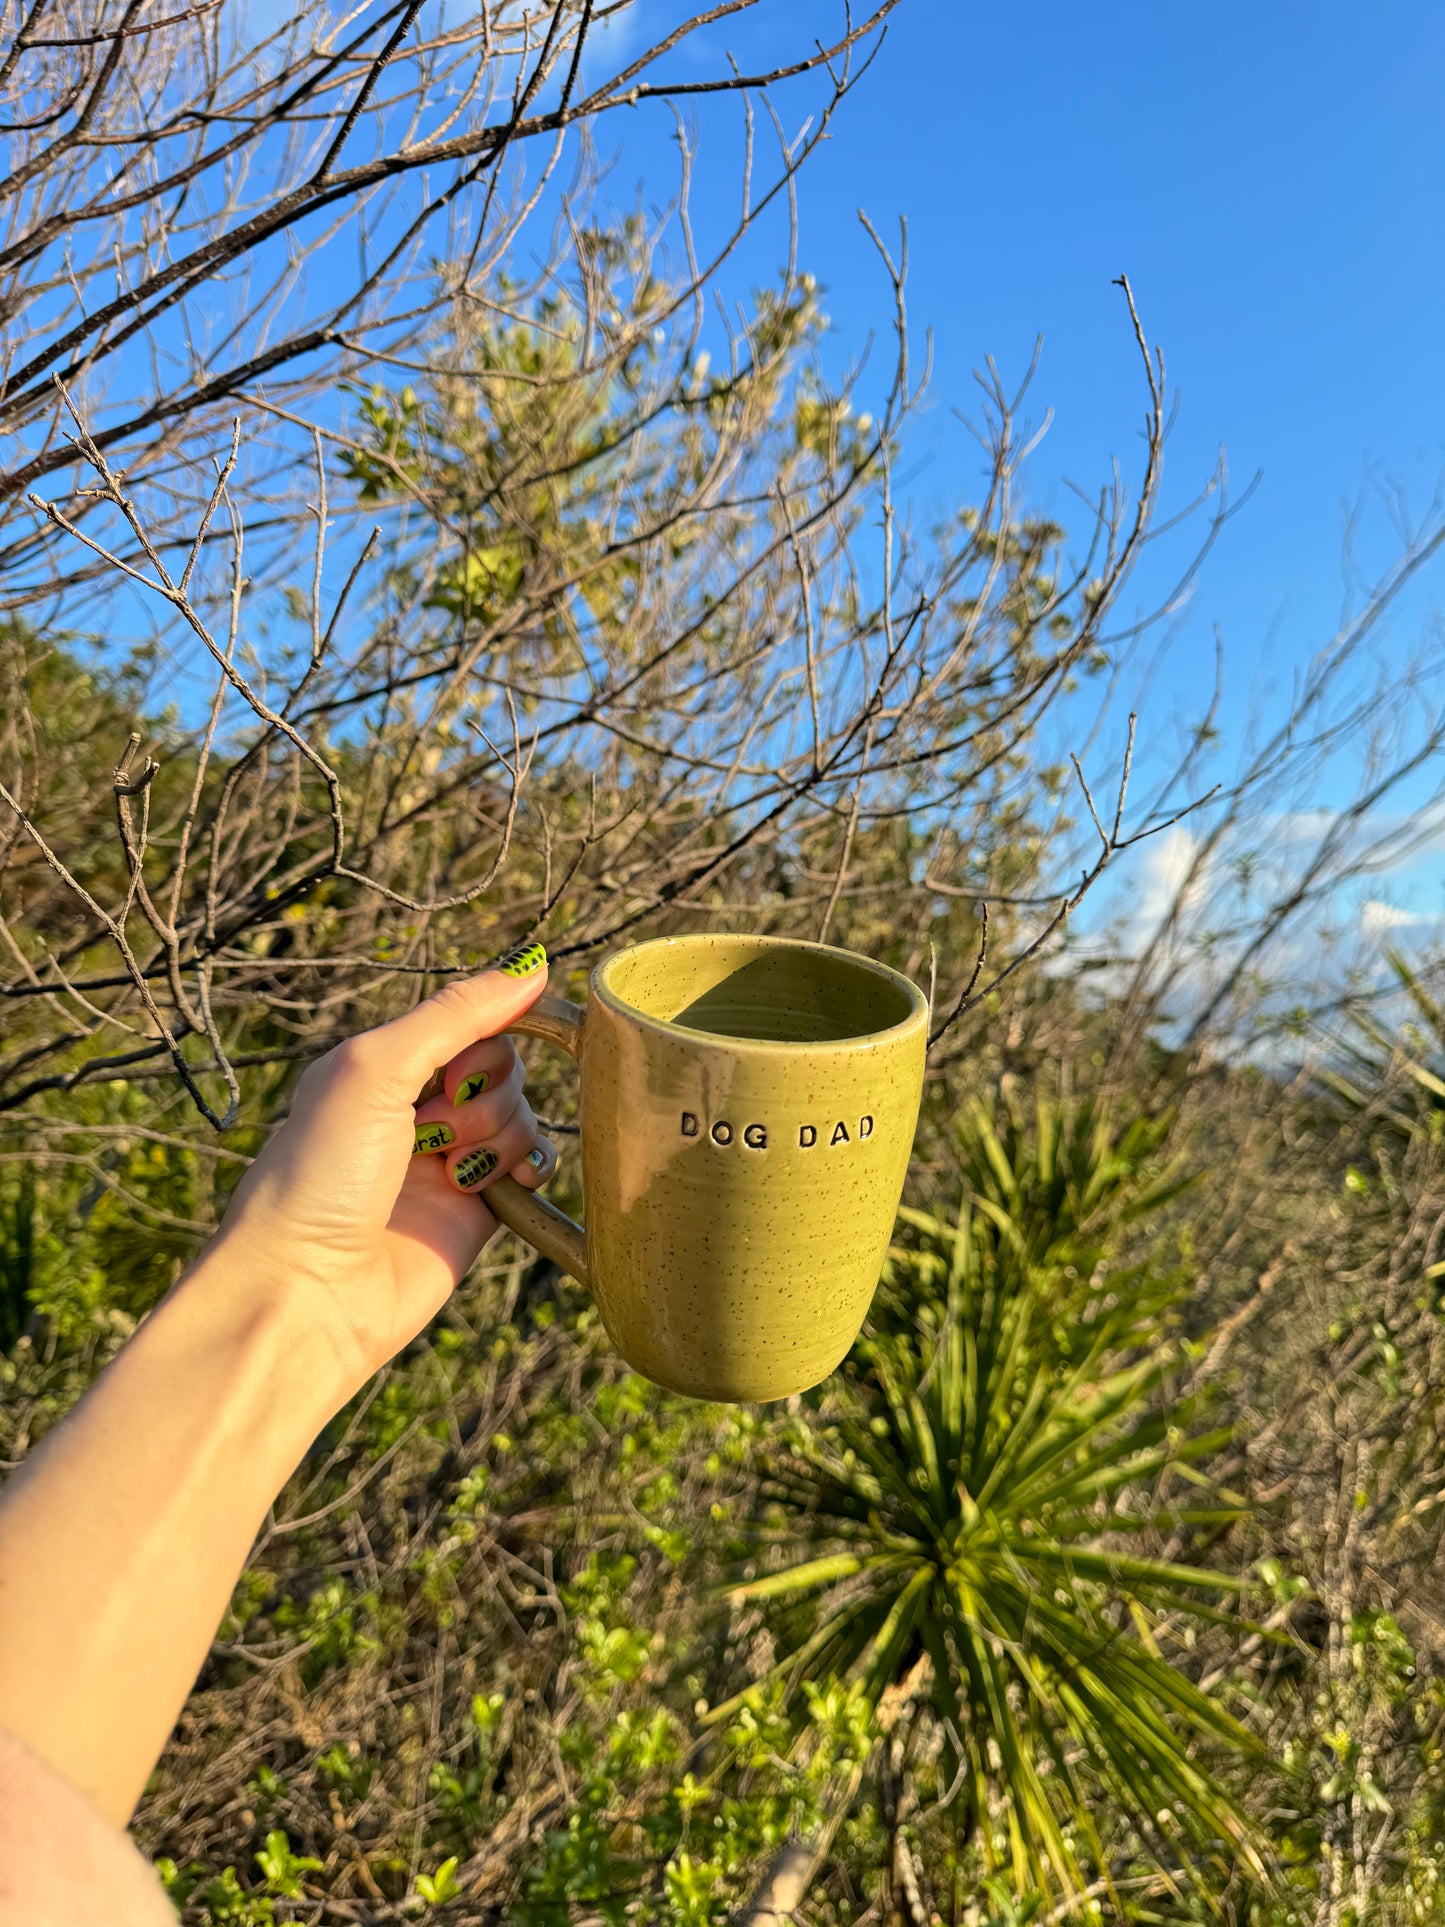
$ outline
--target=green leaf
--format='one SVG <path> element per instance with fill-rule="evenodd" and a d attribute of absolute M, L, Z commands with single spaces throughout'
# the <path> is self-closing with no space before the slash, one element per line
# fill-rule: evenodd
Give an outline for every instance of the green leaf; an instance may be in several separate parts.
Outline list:
<path fill-rule="evenodd" d="M 416 1890 L 419 1897 L 429 1905 L 442 1905 L 458 1897 L 462 1890 L 456 1875 L 458 1856 L 453 1855 L 444 1860 L 432 1875 L 420 1874 L 416 1881 Z"/>
<path fill-rule="evenodd" d="M 924 1669 L 932 1711 L 945 1740 L 932 1799 L 956 1799 L 962 1836 L 993 1864 L 995 1831 L 1015 1892 L 1077 1893 L 1109 1871 L 1093 1815 L 1100 1802 L 1121 1804 L 1142 1843 L 1156 1840 L 1175 1869 L 1224 1852 L 1258 1878 L 1260 1846 L 1228 1784 L 1201 1755 L 1261 1767 L 1260 1745 L 1223 1702 L 1172 1664 L 1154 1641 L 1193 1625 L 1245 1633 L 1254 1623 L 1228 1607 L 1250 1584 L 1194 1552 L 1210 1531 L 1244 1516 L 1243 1503 L 1212 1491 L 1206 1467 L 1232 1434 L 1192 1429 L 1192 1404 L 1170 1400 L 1171 1320 L 1189 1275 L 1132 1251 L 1127 1267 L 1110 1263 L 1119 1228 L 1180 1196 L 1184 1184 L 1157 1168 L 1168 1119 L 1110 1119 L 1053 1102 L 1035 1105 L 1032 1126 L 973 1103 L 958 1127 L 968 1192 L 955 1218 L 905 1207 L 883 1298 L 855 1360 L 827 1387 L 812 1423 L 780 1422 L 760 1438 L 760 1471 L 773 1522 L 761 1540 L 786 1550 L 783 1569 L 734 1582 L 732 1597 L 771 1611 L 775 1658 L 763 1678 L 802 1716 L 803 1684 L 850 1677 L 876 1702 Z M 1172 1500 L 1170 1472 L 1203 1488 L 1197 1504 Z M 1151 1550 L 1182 1536 L 1182 1557 Z M 1164 1844 L 1157 1815 L 1173 1815 Z"/>

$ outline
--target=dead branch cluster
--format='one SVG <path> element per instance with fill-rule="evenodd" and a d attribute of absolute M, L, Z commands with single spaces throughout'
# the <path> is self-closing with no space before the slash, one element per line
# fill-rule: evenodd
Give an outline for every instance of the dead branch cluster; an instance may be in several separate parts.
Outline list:
<path fill-rule="evenodd" d="M 885 949 L 917 972 L 942 950 L 951 1023 L 1049 937 L 1118 850 L 1165 819 L 1123 833 L 1124 786 L 1101 852 L 1040 932 L 981 984 L 988 915 L 1041 876 L 1024 834 L 1035 799 L 1027 748 L 1061 688 L 1105 659 L 1109 616 L 1147 538 L 1165 432 L 1163 377 L 1124 289 L 1148 388 L 1145 458 L 1138 488 L 1106 487 L 1072 562 L 1059 529 L 1028 515 L 1019 480 L 1031 437 L 996 371 L 983 377 L 981 496 L 946 529 L 918 537 L 894 501 L 894 465 L 925 378 L 911 366 L 905 264 L 868 225 L 892 308 L 894 353 L 873 416 L 859 406 L 863 366 L 829 388 L 811 355 L 821 322 L 813 279 L 798 269 L 792 181 L 848 89 L 858 28 L 816 59 L 829 79 L 824 112 L 791 142 L 767 94 L 746 88 L 743 211 L 711 259 L 701 259 L 690 216 L 692 138 L 679 122 L 680 176 L 669 207 L 603 222 L 578 192 L 557 202 L 555 246 L 526 283 L 502 273 L 554 160 L 473 252 L 464 275 L 429 279 L 403 352 L 394 331 L 328 414 L 239 361 L 225 392 L 241 400 L 204 492 L 176 483 L 217 394 L 191 379 L 176 446 L 89 400 L 118 325 L 105 321 L 32 376 L 44 447 L 14 471 L 29 519 L 16 568 L 49 558 L 55 608 L 121 584 L 155 614 L 155 650 L 183 688 L 204 693 L 163 746 L 112 701 L 104 725 L 125 735 L 61 773 L 43 712 L 51 652 L 35 617 L 12 603 L 4 789 L 11 1007 L 29 1013 L 3 1071 L 6 1109 L 91 1081 L 175 1075 L 211 1124 L 234 1121 L 245 1067 L 305 1055 L 375 1015 L 389 979 L 414 992 L 518 936 L 540 933 L 563 968 L 643 930 L 737 920 Z M 512 118 L 521 129 L 567 45 L 575 58 L 546 132 L 569 121 L 587 15 L 557 10 L 539 45 L 536 18 L 494 44 L 497 74 L 534 49 Z M 774 205 L 785 213 L 789 264 L 749 310 L 718 322 L 704 298 L 722 260 Z M 414 17 L 400 14 L 345 109 L 353 123 L 385 82 L 428 103 L 441 91 L 435 45 L 400 55 Z M 306 127 L 328 179 L 349 131 L 323 116 Z M 269 331 L 254 303 L 236 323 L 237 344 Z M 116 845 L 102 853 L 97 816 L 105 791 Z M 34 485 L 68 464 L 74 481 L 58 495 Z M 957 955 L 977 960 L 963 991 L 949 989 Z M 203 42 L 220 27 L 200 15 L 186 29 Z"/>
<path fill-rule="evenodd" d="M 523 935 L 540 934 L 564 971 L 637 934 L 718 924 L 788 931 L 883 953 L 929 985 L 939 1066 L 968 1051 L 959 1022 L 1058 938 L 1118 854 L 1166 829 L 1191 853 L 1168 913 L 1087 962 L 1121 995 L 1128 1038 L 1187 1007 L 1193 1044 L 1238 1021 L 1277 940 L 1379 856 L 1379 809 L 1433 761 L 1439 729 L 1401 749 L 1398 677 L 1386 697 L 1351 683 L 1362 647 L 1443 537 L 1429 521 L 1321 659 L 1277 729 L 1218 785 L 1208 716 L 1172 756 L 1120 730 L 1111 803 L 1100 806 L 1083 762 L 1144 639 L 1166 624 L 1231 513 L 1221 473 L 1202 498 L 1203 536 L 1142 613 L 1123 605 L 1155 524 L 1168 410 L 1164 367 L 1120 278 L 1146 401 L 1137 479 L 1110 478 L 1071 535 L 1029 509 L 1024 472 L 1038 438 L 992 363 L 979 380 L 979 490 L 945 525 L 920 531 L 894 493 L 897 464 L 929 374 L 907 322 L 906 257 L 867 222 L 892 323 L 889 361 L 824 375 L 818 288 L 799 266 L 794 183 L 871 55 L 886 6 L 770 74 L 677 79 L 669 55 L 725 26 L 743 0 L 689 18 L 599 82 L 594 38 L 619 7 L 490 8 L 447 28 L 412 2 L 336 21 L 318 7 L 253 42 L 225 11 L 37 5 L 15 27 L 0 73 L 12 96 L 0 402 L 13 436 L 0 531 L 7 585 L 0 789 L 7 1025 L 0 1110 L 37 1112 L 84 1084 L 175 1082 L 213 1126 L 237 1119 L 246 1070 L 299 1059 Z M 744 142 L 741 206 L 732 230 L 703 249 L 691 218 L 696 127 L 676 116 L 678 172 L 665 206 L 605 208 L 586 147 L 587 126 L 617 105 L 712 90 L 738 96 Z M 1271 902 L 1217 913 L 1221 878 L 1260 809 L 1296 795 L 1363 716 L 1379 743 L 1352 818 L 1335 817 Z M 744 236 L 777 220 L 786 262 L 775 284 L 730 311 L 707 298 Z M 800 135 L 789 136 L 771 84 L 791 75 L 823 91 Z M 113 633 L 95 675 L 59 640 L 88 619 Z"/>

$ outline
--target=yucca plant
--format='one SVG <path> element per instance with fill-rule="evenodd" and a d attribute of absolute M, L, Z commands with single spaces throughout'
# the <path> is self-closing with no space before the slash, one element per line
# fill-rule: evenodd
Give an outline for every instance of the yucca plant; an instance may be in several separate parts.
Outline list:
<path fill-rule="evenodd" d="M 1150 1550 L 1166 1538 L 1186 1543 L 1231 1524 L 1240 1506 L 1191 1469 L 1225 1437 L 1192 1429 L 1193 1409 L 1169 1396 L 1177 1356 L 1167 1329 L 1188 1277 L 1146 1261 L 1120 1268 L 1108 1260 L 1124 1222 L 1159 1206 L 1181 1188 L 1155 1161 L 1165 1124 L 1141 1121 L 1118 1133 L 1099 1111 L 1045 1102 L 1030 1122 L 972 1107 L 958 1138 L 966 1187 L 955 1219 L 906 1210 L 907 1241 L 893 1252 L 878 1323 L 813 1411 L 786 1424 L 763 1457 L 757 1575 L 734 1583 L 735 1601 L 773 1602 L 777 1676 L 793 1683 L 846 1677 L 876 1700 L 927 1661 L 925 1705 L 943 1736 L 939 1793 L 952 1801 L 958 1837 L 1027 1891 L 1072 1893 L 1108 1871 L 1120 1843 L 1105 1840 L 1095 1813 L 1104 1795 L 1130 1822 L 1132 1846 L 1180 1869 L 1199 1852 L 1224 1853 L 1263 1874 L 1257 1842 L 1240 1806 L 1206 1762 L 1206 1754 L 1259 1757 L 1248 1732 L 1165 1653 L 1203 1626 L 1232 1622 L 1238 1578 Z"/>
<path fill-rule="evenodd" d="M 1427 1195 L 1438 1189 L 1439 1146 L 1445 1137 L 1445 1011 L 1428 990 L 1425 975 L 1439 979 L 1440 961 L 1426 974 L 1393 949 L 1385 956 L 1408 1008 L 1388 1022 L 1363 1007 L 1350 1012 L 1344 1031 L 1330 1039 L 1330 1052 L 1316 1075 L 1316 1086 L 1334 1117 L 1355 1126 L 1356 1149 L 1365 1151 L 1365 1171 L 1349 1164 L 1344 1173 L 1345 1189 L 1354 1194 L 1353 1209 L 1382 1229 L 1397 1212 L 1403 1192 Z M 1390 1378 L 1398 1375 L 1400 1345 L 1413 1328 L 1416 1337 L 1432 1338 L 1445 1305 L 1445 1261 L 1438 1258 L 1422 1267 L 1428 1294 L 1422 1297 L 1407 1265 L 1402 1276 L 1403 1292 L 1373 1297 L 1367 1306 L 1353 1308 L 1354 1319 L 1365 1313 Z M 1432 1400 L 1412 1413 L 1411 1424 L 1423 1419 L 1437 1438 Z M 1436 1373 L 1426 1365 L 1422 1382 L 1433 1386 Z"/>
<path fill-rule="evenodd" d="M 1391 1135 L 1406 1140 L 1423 1127 L 1437 1136 L 1445 1124 L 1445 1013 L 1426 988 L 1419 971 L 1398 952 L 1388 951 L 1387 961 L 1412 1013 L 1391 1026 L 1364 1009 L 1352 1013 L 1347 1031 L 1335 1040 L 1331 1058 L 1319 1075 L 1328 1096 L 1348 1113 L 1370 1112 Z"/>

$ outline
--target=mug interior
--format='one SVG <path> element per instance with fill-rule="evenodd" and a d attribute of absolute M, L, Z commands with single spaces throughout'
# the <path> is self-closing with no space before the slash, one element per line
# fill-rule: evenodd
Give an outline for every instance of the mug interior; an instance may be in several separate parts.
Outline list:
<path fill-rule="evenodd" d="M 850 953 L 823 946 L 777 939 L 705 935 L 648 941 L 607 961 L 597 978 L 612 999 L 647 1017 L 711 1035 L 771 1042 L 814 1044 L 866 1037 L 901 1025 L 919 1007 L 920 995 L 903 977 Z"/>

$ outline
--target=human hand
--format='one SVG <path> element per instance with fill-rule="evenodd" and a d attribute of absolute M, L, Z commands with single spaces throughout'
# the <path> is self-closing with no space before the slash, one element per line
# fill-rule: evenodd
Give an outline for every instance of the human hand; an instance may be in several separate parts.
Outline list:
<path fill-rule="evenodd" d="M 555 1164 L 522 1094 L 521 1068 L 503 1031 L 533 1003 L 546 982 L 546 953 L 535 944 L 510 953 L 481 976 L 452 984 L 399 1020 L 348 1040 L 303 1075 L 291 1114 L 243 1179 L 215 1240 L 79 1402 L 0 1495 L 0 1723 L 118 1824 L 127 1822 L 203 1659 L 266 1510 L 316 1434 L 368 1377 L 435 1315 L 496 1225 L 483 1193 L 505 1171 L 536 1187 Z M 443 1121 L 452 1135 L 440 1153 L 417 1150 L 418 1120 L 429 1142 Z M 437 1066 L 446 1067 L 442 1092 L 418 1106 L 415 1099 Z M 105 1575 L 99 1610 L 95 1574 Z"/>
<path fill-rule="evenodd" d="M 535 1118 L 523 1094 L 523 1068 L 503 1030 L 534 1002 L 546 984 L 546 952 L 536 943 L 519 947 L 477 977 L 455 981 L 402 1017 L 347 1040 L 311 1065 L 301 1078 L 291 1113 L 240 1183 L 207 1259 L 283 1295 L 327 1347 L 350 1393 L 434 1317 L 497 1226 L 484 1200 L 487 1186 L 505 1173 L 534 1189 L 556 1168 L 556 1149 L 538 1136 Z M 438 1066 L 446 1066 L 443 1090 L 418 1106 L 416 1096 Z"/>

